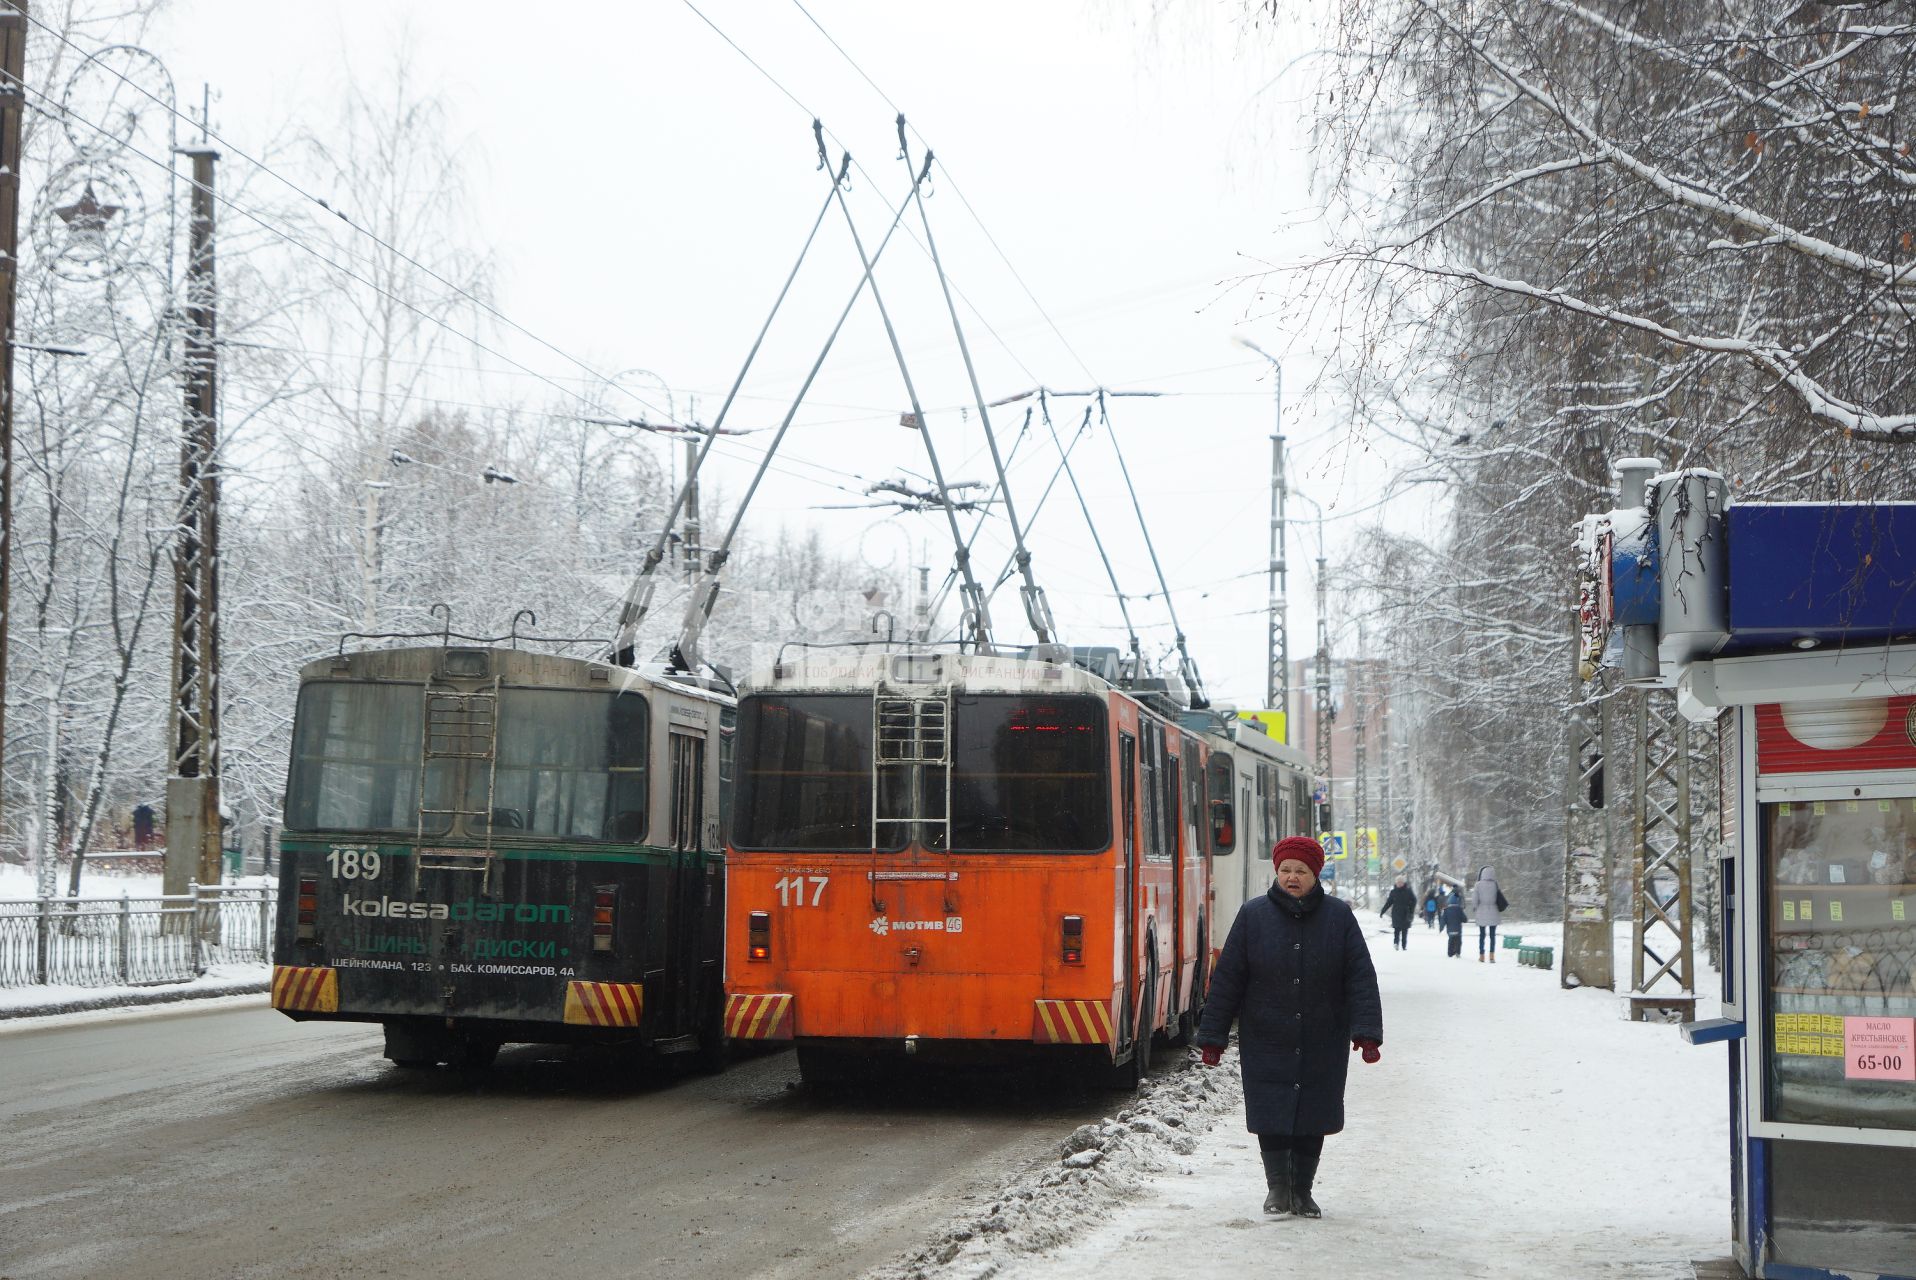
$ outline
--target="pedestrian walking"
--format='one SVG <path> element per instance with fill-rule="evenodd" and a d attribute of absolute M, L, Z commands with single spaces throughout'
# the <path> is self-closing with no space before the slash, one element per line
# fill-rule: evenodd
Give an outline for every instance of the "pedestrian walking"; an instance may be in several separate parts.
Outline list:
<path fill-rule="evenodd" d="M 1442 915 L 1442 920 L 1447 933 L 1447 956 L 1452 959 L 1461 955 L 1463 932 L 1467 919 L 1460 894 L 1453 888 L 1448 897 Z"/>
<path fill-rule="evenodd" d="M 1423 902 L 1422 911 L 1427 928 L 1434 929 L 1436 925 L 1441 906 L 1440 896 L 1437 887 L 1434 885 L 1427 889 Z"/>
<path fill-rule="evenodd" d="M 1408 887 L 1406 877 L 1401 875 L 1396 878 L 1394 886 L 1379 913 L 1380 917 L 1388 911 L 1392 919 L 1394 949 L 1407 950 L 1409 931 L 1415 917 L 1417 906 L 1415 895 Z"/>
<path fill-rule="evenodd" d="M 1509 905 L 1498 885 L 1490 865 L 1481 869 L 1478 881 L 1472 890 L 1470 910 L 1471 918 L 1478 924 L 1478 958 L 1480 963 L 1484 962 L 1487 948 L 1490 963 L 1496 963 L 1496 930 L 1501 921 L 1501 914 Z"/>
<path fill-rule="evenodd" d="M 1258 1135 L 1268 1194 L 1263 1206 L 1267 1213 L 1322 1217 L 1312 1194 L 1325 1136 L 1344 1129 L 1344 1094 L 1350 1053 L 1361 1052 L 1366 1064 L 1379 1062 L 1383 1037 L 1381 1003 L 1374 968 L 1360 927 L 1348 902 L 1327 895 L 1318 879 L 1324 864 L 1324 849 L 1309 837 L 1289 836 L 1272 850 L 1277 879 L 1267 893 L 1244 903 L 1230 929 L 1212 979 L 1196 1037 L 1205 1066 L 1216 1066 L 1234 1022 L 1238 1024 L 1247 1129 Z"/>

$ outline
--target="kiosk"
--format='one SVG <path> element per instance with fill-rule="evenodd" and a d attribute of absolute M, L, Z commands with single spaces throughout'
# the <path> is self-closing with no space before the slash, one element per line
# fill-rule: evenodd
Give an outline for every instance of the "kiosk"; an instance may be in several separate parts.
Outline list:
<path fill-rule="evenodd" d="M 1617 463 L 1622 505 L 1583 521 L 1586 660 L 1620 671 L 1623 683 L 1674 689 L 1684 716 L 1722 733 L 1724 1017 L 1683 1028 L 1691 1042 L 1728 1044 L 1734 1258 L 1751 1277 L 1916 1277 L 1916 504 L 1731 503 L 1723 479 L 1705 470 L 1660 474 L 1653 459 Z"/>

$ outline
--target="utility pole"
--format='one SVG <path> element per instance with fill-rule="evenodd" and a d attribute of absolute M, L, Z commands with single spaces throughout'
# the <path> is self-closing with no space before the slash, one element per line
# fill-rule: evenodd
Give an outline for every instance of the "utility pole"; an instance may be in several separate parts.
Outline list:
<path fill-rule="evenodd" d="M 1632 884 L 1633 916 L 1631 1018 L 1636 1021 L 1685 1020 L 1693 1015 L 1696 1002 L 1692 926 L 1691 780 L 1688 721 L 1678 711 L 1674 691 L 1646 688 L 1637 691 L 1635 748 L 1637 769 L 1633 831 L 1635 850 Z M 1674 980 L 1674 991 L 1664 980 Z"/>
<path fill-rule="evenodd" d="M 1282 420 L 1282 363 L 1249 340 L 1240 338 L 1238 343 L 1264 357 L 1272 365 L 1274 373 L 1274 432 L 1272 438 L 1271 506 L 1268 571 L 1267 672 L 1266 708 L 1282 713 L 1284 720 L 1284 741 L 1287 745 L 1292 741 L 1290 669 L 1288 646 L 1285 441 Z"/>
<path fill-rule="evenodd" d="M 1390 682 L 1387 677 L 1380 680 L 1377 710 L 1379 753 L 1383 765 L 1379 780 L 1379 806 L 1377 847 L 1381 870 L 1387 880 L 1399 869 L 1393 863 L 1404 847 L 1398 843 L 1393 810 L 1393 779 L 1394 759 L 1390 726 Z"/>
<path fill-rule="evenodd" d="M 1334 811 L 1332 780 L 1332 726 L 1333 714 L 1330 665 L 1331 659 L 1328 620 L 1328 574 L 1322 539 L 1322 521 L 1320 512 L 1316 583 L 1317 645 L 1314 667 L 1315 697 L 1314 703 L 1315 737 L 1314 771 L 1323 786 L 1323 799 L 1319 807 L 1319 832 L 1333 831 Z"/>
<path fill-rule="evenodd" d="M 1349 667 L 1347 677 L 1353 709 L 1353 808 L 1348 848 L 1351 852 L 1357 878 L 1367 895 L 1370 885 L 1370 848 L 1365 839 L 1365 829 L 1368 818 L 1367 787 L 1367 743 L 1368 687 L 1363 631 L 1360 625 L 1358 637 L 1358 658 Z"/>
<path fill-rule="evenodd" d="M 688 578 L 696 579 L 703 570 L 703 557 L 700 545 L 701 534 L 698 479 L 699 441 L 688 438 L 685 443 L 687 489 L 683 555 Z"/>
<path fill-rule="evenodd" d="M 182 428 L 180 517 L 174 550 L 175 602 L 172 673 L 171 770 L 167 785 L 167 845 L 163 888 L 168 895 L 185 893 L 189 882 L 216 884 L 220 881 L 218 527 L 216 336 L 216 295 L 214 265 L 214 177 L 218 151 L 203 143 L 181 149 L 193 166 L 183 350 L 185 396 Z"/>
<path fill-rule="evenodd" d="M 929 640 L 930 618 L 929 612 L 930 600 L 930 567 L 926 566 L 916 566 L 917 586 L 917 595 L 913 609 L 913 641 L 922 645 Z"/>
<path fill-rule="evenodd" d="M 1565 989 L 1585 986 L 1614 990 L 1614 945 L 1610 908 L 1611 851 L 1608 816 L 1609 791 L 1607 767 L 1610 703 L 1600 674 L 1589 682 L 1583 678 L 1579 610 L 1571 609 L 1572 628 L 1570 706 L 1565 806 L 1565 854 L 1563 921 L 1564 955 L 1559 980 Z"/>
<path fill-rule="evenodd" d="M 18 237 L 24 66 L 28 0 L 12 0 L 12 9 L 0 13 L 0 107 L 0 238 L 4 258 L 0 262 L 0 763 L 4 762 L 5 720 L 12 527 L 12 472 L 14 403 L 15 303 L 17 288 Z"/>

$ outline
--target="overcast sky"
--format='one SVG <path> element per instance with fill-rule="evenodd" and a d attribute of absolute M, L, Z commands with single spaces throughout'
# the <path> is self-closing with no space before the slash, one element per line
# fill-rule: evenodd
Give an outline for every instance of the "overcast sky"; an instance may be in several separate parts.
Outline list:
<path fill-rule="evenodd" d="M 1308 29 L 1246 25 L 1240 3 L 1186 4 L 1167 17 L 1146 3 L 906 5 L 852 0 L 805 1 L 874 85 L 788 0 L 699 0 L 699 10 L 777 80 L 776 86 L 684 3 L 358 4 L 184 0 L 149 40 L 189 99 L 212 84 L 214 129 L 252 155 L 296 125 L 324 132 L 346 77 L 378 82 L 404 57 L 419 88 L 443 96 L 475 195 L 469 234 L 501 267 L 498 307 L 515 322 L 602 374 L 642 367 L 670 386 L 679 413 L 713 417 L 826 195 L 809 128 L 814 113 L 860 163 L 849 199 L 869 248 L 909 185 L 893 125 L 893 102 L 940 156 L 927 206 L 987 400 L 1034 386 L 1176 392 L 1111 404 L 1192 647 L 1216 694 L 1261 703 L 1273 381 L 1268 364 L 1231 341 L 1239 333 L 1282 356 L 1295 487 L 1339 511 L 1375 502 L 1382 471 L 1348 436 L 1334 397 L 1306 392 L 1329 346 L 1326 334 L 1285 332 L 1245 276 L 1309 256 L 1318 242 L 1303 122 L 1310 82 Z M 921 439 L 897 424 L 907 397 L 868 297 L 845 328 L 751 515 L 760 527 L 817 523 L 882 563 L 908 543 L 943 577 L 951 552 L 941 519 L 815 508 L 853 501 L 869 481 L 927 469 Z M 914 213 L 878 272 L 950 479 L 991 479 L 962 363 Z M 775 425 L 859 277 L 842 218 L 831 214 L 728 422 L 743 428 Z M 1116 611 L 1082 520 L 1062 485 L 1033 529 L 1034 566 L 1068 640 L 1122 643 Z M 1073 453 L 1127 593 L 1156 589 L 1103 434 Z M 550 405 L 552 388 L 473 350 L 460 394 L 489 402 Z M 1292 655 L 1311 649 L 1314 531 L 1292 530 Z M 1012 481 L 1025 517 L 1056 465 L 1055 451 L 1028 441 Z M 490 343 L 555 380 L 578 379 L 580 367 L 508 332 Z M 1171 641 L 1159 601 L 1134 604 L 1150 652 Z M 718 480 L 728 494 L 742 490 L 750 456 L 731 448 Z M 1023 633 L 1009 587 L 993 607 L 1006 639 Z M 1022 404 L 992 414 L 1007 446 L 1023 421 Z M 1055 405 L 1060 430 L 1076 426 L 1084 400 Z M 665 393 L 637 375 L 626 382 L 655 405 Z M 352 192 L 322 192 L 348 210 Z"/>

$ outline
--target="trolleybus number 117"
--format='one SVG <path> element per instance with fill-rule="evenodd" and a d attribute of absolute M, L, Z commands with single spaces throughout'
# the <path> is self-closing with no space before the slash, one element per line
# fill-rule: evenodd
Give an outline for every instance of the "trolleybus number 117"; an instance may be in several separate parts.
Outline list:
<path fill-rule="evenodd" d="M 338 879 L 373 879 L 378 877 L 381 865 L 381 856 L 377 851 L 335 847 L 328 852 L 327 861 L 332 877 Z"/>
<path fill-rule="evenodd" d="M 775 883 L 781 906 L 800 907 L 819 906 L 829 877 L 820 875 L 808 876 L 792 875 L 778 879 Z M 809 902 L 807 896 L 809 885 Z"/>

